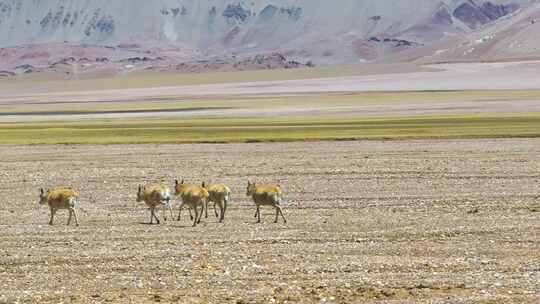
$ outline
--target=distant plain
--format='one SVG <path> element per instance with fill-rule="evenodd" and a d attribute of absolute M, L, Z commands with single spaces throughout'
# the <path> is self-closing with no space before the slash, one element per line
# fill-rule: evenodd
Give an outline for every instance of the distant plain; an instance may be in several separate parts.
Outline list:
<path fill-rule="evenodd" d="M 407 65 L 338 68 L 219 73 L 184 75 L 137 74 L 111 79 L 78 79 L 62 80 L 31 77 L 13 81 L 0 82 L 4 93 L 0 99 L 0 144 L 68 144 L 228 142 L 318 140 L 394 139 L 421 138 L 536 137 L 540 135 L 540 81 L 529 74 L 539 62 L 516 63 L 457 64 L 414 68 Z M 521 79 L 503 80 L 513 75 L 520 75 Z M 492 88 L 501 82 L 497 89 Z"/>

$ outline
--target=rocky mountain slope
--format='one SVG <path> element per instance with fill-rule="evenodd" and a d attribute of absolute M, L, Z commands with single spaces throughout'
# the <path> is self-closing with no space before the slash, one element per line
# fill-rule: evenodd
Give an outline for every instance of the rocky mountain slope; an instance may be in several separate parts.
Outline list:
<path fill-rule="evenodd" d="M 116 62 L 130 58 L 146 56 L 171 65 L 186 61 L 235 56 L 252 57 L 263 54 L 278 53 L 289 61 L 306 63 L 310 61 L 320 65 L 358 63 L 379 60 L 404 52 L 409 52 L 452 39 L 464 39 L 473 34 L 487 31 L 538 4 L 533 0 L 356 0 L 325 1 L 321 0 L 140 0 L 52 0 L 48 1 L 26 0 L 0 0 L 0 59 L 0 69 L 9 70 L 21 65 L 44 66 L 66 58 L 85 59 L 92 63 Z M 513 50 L 502 50 L 512 56 Z"/>
<path fill-rule="evenodd" d="M 497 22 L 473 32 L 468 35 L 457 43 L 453 44 L 444 41 L 437 43 L 431 45 L 433 55 L 427 56 L 422 60 L 435 62 L 448 61 L 486 61 L 509 60 L 534 59 L 540 58 L 540 42 L 538 38 L 538 33 L 540 33 L 540 3 L 537 3 L 522 9 L 519 13 L 509 18 L 503 18 Z"/>

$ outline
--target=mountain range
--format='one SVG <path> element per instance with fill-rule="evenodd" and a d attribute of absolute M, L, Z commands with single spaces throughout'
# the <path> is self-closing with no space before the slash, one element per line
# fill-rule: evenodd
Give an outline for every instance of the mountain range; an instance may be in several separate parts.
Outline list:
<path fill-rule="evenodd" d="M 181 63 L 193 70 L 201 61 L 209 70 L 213 67 L 231 69 L 240 66 L 248 69 L 252 62 L 263 67 L 292 67 L 310 65 L 330 65 L 388 61 L 406 61 L 503 60 L 511 58 L 535 58 L 540 54 L 537 36 L 540 17 L 540 4 L 534 0 L 360 0 L 253 0 L 247 1 L 217 0 L 0 0 L 0 68 L 7 74 L 66 67 L 73 72 L 76 64 L 79 70 L 98 66 L 145 67 L 178 68 Z"/>

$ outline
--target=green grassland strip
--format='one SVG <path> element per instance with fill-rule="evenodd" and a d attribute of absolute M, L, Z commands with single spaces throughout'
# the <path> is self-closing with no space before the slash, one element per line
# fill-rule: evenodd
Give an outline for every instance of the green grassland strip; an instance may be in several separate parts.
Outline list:
<path fill-rule="evenodd" d="M 168 119 L 96 120 L 73 122 L 11 123 L 0 124 L 0 144 L 103 144 L 126 143 L 168 143 L 278 141 L 334 140 L 359 139 L 457 138 L 540 137 L 540 113 L 527 113 L 519 115 L 436 116 L 396 118 L 341 118 L 333 117 L 243 118 Z"/>

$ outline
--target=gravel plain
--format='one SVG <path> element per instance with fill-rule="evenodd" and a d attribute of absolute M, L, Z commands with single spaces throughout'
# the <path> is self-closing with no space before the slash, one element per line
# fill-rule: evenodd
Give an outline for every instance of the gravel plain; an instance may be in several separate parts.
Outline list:
<path fill-rule="evenodd" d="M 0 185 L 3 194 L 0 204 L 0 303 L 141 303 L 154 302 L 203 303 L 540 303 L 540 139 L 502 139 L 498 140 L 381 141 L 241 144 L 145 145 L 75 146 L 1 146 L 0 151 Z M 182 221 L 168 221 L 159 225 L 148 225 L 150 212 L 135 197 L 138 183 L 163 181 L 171 185 L 175 177 L 196 183 L 205 181 L 224 183 L 233 188 L 232 202 L 222 225 L 211 214 L 193 229 L 185 212 Z M 47 225 L 49 212 L 45 206 L 38 206 L 38 188 L 57 185 L 72 186 L 81 192 L 80 227 L 66 226 L 67 212 L 60 211 L 54 226 Z M 285 194 L 284 214 L 289 222 L 274 224 L 274 210 L 262 209 L 263 224 L 255 224 L 253 203 L 244 194 L 248 180 L 281 184 Z"/>

